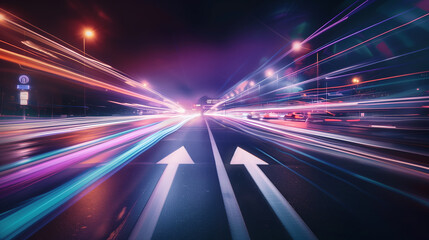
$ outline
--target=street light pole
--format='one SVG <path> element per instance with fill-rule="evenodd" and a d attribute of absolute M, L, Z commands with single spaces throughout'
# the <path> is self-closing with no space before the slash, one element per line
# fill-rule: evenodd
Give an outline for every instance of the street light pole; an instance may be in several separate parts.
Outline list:
<path fill-rule="evenodd" d="M 317 51 L 316 54 L 316 104 L 320 103 L 319 102 L 319 51 Z M 303 47 L 301 42 L 296 41 L 292 43 L 292 50 L 296 52 L 300 51 L 302 48 L 310 50 L 309 48 Z M 312 103 L 314 103 L 314 99 L 311 99 Z M 314 106 L 312 109 L 313 112 L 314 108 Z"/>
<path fill-rule="evenodd" d="M 317 105 L 319 102 L 319 52 L 317 52 L 316 55 L 316 70 L 317 86 Z"/>
<path fill-rule="evenodd" d="M 3 88 L 3 87 L 0 89 L 2 89 L 1 92 L 1 103 L 0 116 L 4 115 L 3 114 L 4 97 Z"/>
<path fill-rule="evenodd" d="M 355 86 L 355 91 L 358 96 L 358 101 L 359 99 L 359 93 L 358 89 L 360 81 L 360 78 L 356 77 L 355 76 L 352 80 L 352 83 L 355 84 L 356 88 Z M 359 117 L 363 117 L 360 115 L 362 115 L 359 107 Z"/>
<path fill-rule="evenodd" d="M 53 95 L 51 95 L 51 119 L 53 119 L 53 106 L 54 108 L 53 104 L 54 105 Z"/>
<path fill-rule="evenodd" d="M 90 38 L 94 37 L 94 31 L 90 29 L 85 29 L 83 33 L 83 49 L 84 59 L 83 64 L 84 76 L 86 75 L 85 73 L 86 55 L 86 39 L 87 37 Z M 86 116 L 87 109 L 86 108 L 86 86 L 84 83 L 84 116 Z"/>
<path fill-rule="evenodd" d="M 278 72 L 276 75 L 277 89 L 278 91 L 279 85 L 279 81 Z"/>
<path fill-rule="evenodd" d="M 327 80 L 325 77 L 325 110 L 327 113 L 327 105 L 328 99 L 327 84 Z"/>
<path fill-rule="evenodd" d="M 84 34 L 83 41 L 83 47 L 84 59 L 83 66 L 84 76 L 86 75 L 85 72 L 86 56 L 86 52 L 85 41 L 86 37 Z M 84 99 L 84 116 L 86 116 L 86 87 L 84 82 L 84 97 L 83 95 Z"/>

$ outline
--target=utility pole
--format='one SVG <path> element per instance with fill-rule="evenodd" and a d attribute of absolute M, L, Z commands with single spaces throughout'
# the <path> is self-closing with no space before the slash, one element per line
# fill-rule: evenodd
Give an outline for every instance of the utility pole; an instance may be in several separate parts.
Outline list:
<path fill-rule="evenodd" d="M 2 89 L 1 92 L 1 103 L 0 116 L 4 115 L 3 114 L 3 110 L 4 100 L 4 96 L 3 87 L 0 89 Z"/>
<path fill-rule="evenodd" d="M 51 97 L 51 119 L 53 119 L 53 94 Z"/>
<path fill-rule="evenodd" d="M 83 45 L 84 61 L 83 66 L 84 76 L 86 75 L 85 72 L 86 57 L 85 40 L 87 38 L 83 37 Z M 84 85 L 84 97 L 83 95 L 84 101 L 84 116 L 86 116 L 86 88 L 85 83 L 83 83 Z"/>
<path fill-rule="evenodd" d="M 328 97 L 327 87 L 328 89 L 327 85 L 327 81 L 325 78 L 325 111 L 327 111 L 327 107 Z"/>
<path fill-rule="evenodd" d="M 85 47 L 86 42 L 86 38 L 88 38 L 90 39 L 94 37 L 94 31 L 90 29 L 85 29 L 83 33 L 83 53 L 84 59 L 83 64 L 84 76 L 86 75 L 85 71 L 86 57 L 86 45 Z M 85 117 L 87 113 L 86 100 L 86 86 L 84 82 L 84 115 Z"/>
<path fill-rule="evenodd" d="M 317 105 L 319 102 L 319 52 L 317 52 L 316 55 L 316 70 L 317 86 Z"/>

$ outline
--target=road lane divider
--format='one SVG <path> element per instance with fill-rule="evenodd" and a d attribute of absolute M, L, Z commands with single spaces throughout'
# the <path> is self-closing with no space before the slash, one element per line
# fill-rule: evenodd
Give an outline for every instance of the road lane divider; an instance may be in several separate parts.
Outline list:
<path fill-rule="evenodd" d="M 213 154 L 215 161 L 216 168 L 220 186 L 223 200 L 231 233 L 233 239 L 235 240 L 250 239 L 244 220 L 242 215 L 236 198 L 231 184 L 221 157 L 208 123 L 205 119 L 207 127 L 211 144 Z"/>

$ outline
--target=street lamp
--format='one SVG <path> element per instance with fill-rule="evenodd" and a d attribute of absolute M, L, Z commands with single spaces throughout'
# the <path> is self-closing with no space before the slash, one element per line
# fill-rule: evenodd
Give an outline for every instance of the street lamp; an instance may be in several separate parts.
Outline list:
<path fill-rule="evenodd" d="M 149 87 L 149 84 L 147 80 L 145 79 L 144 79 L 140 82 L 142 87 L 146 89 L 147 88 Z"/>
<path fill-rule="evenodd" d="M 83 32 L 83 44 L 84 62 L 84 67 L 83 65 L 84 71 L 84 77 L 85 75 L 85 71 L 86 53 L 86 39 L 92 39 L 95 35 L 94 31 L 92 29 L 86 28 Z M 86 116 L 86 87 L 84 83 L 84 116 Z"/>
<path fill-rule="evenodd" d="M 265 70 L 265 76 L 268 78 L 273 76 L 274 74 L 274 70 L 272 68 L 268 68 L 270 69 Z"/>
<path fill-rule="evenodd" d="M 276 73 L 274 69 L 270 68 L 269 68 L 265 70 L 265 74 L 264 72 L 266 78 L 270 78 L 274 76 L 275 72 Z M 278 82 L 279 80 L 278 76 L 278 72 L 276 75 L 276 79 L 277 89 L 279 84 Z"/>
<path fill-rule="evenodd" d="M 318 103 L 319 89 L 319 56 L 319 51 L 317 51 L 316 54 L 316 69 L 317 87 L 317 101 Z M 302 48 L 309 49 L 302 46 L 302 42 L 296 41 L 295 40 L 292 44 L 292 50 L 296 52 L 300 51 Z"/>
<path fill-rule="evenodd" d="M 352 83 L 356 85 L 356 93 L 360 93 L 358 91 L 359 84 L 360 82 L 360 78 L 356 77 L 355 77 L 353 78 L 352 79 Z"/>
<path fill-rule="evenodd" d="M 94 38 L 95 34 L 93 30 L 88 28 L 86 28 L 85 30 L 84 28 L 83 35 L 83 46 L 84 58 L 86 54 L 86 40 L 87 38 L 90 39 Z"/>
<path fill-rule="evenodd" d="M 91 38 L 95 35 L 93 30 L 89 29 L 85 29 L 84 33 L 85 37 Z"/>
<path fill-rule="evenodd" d="M 298 41 L 294 41 L 292 44 L 292 50 L 296 52 L 301 50 L 302 46 L 302 43 Z"/>
<path fill-rule="evenodd" d="M 356 84 L 356 93 L 358 96 L 358 101 L 360 98 L 360 94 L 358 90 L 359 85 L 360 81 L 360 78 L 359 77 L 355 77 L 352 79 L 352 83 L 355 84 Z M 364 116 L 364 113 L 361 113 L 360 108 L 359 109 L 359 116 L 362 117 Z"/>

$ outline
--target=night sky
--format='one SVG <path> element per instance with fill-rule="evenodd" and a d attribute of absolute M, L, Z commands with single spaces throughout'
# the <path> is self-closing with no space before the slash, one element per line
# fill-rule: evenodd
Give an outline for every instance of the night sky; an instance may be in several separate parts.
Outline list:
<path fill-rule="evenodd" d="M 3 0 L 0 7 L 16 15 L 76 47 L 82 48 L 81 30 L 86 26 L 93 27 L 96 31 L 96 38 L 87 44 L 87 53 L 139 80 L 146 80 L 153 88 L 183 104 L 188 106 L 204 95 L 215 97 L 255 69 L 279 49 L 293 40 L 306 37 L 354 1 L 308 1 L 160 1 L 99 1 L 88 0 L 66 1 L 23 1 Z M 305 27 L 297 31 L 297 26 L 305 22 Z"/>

